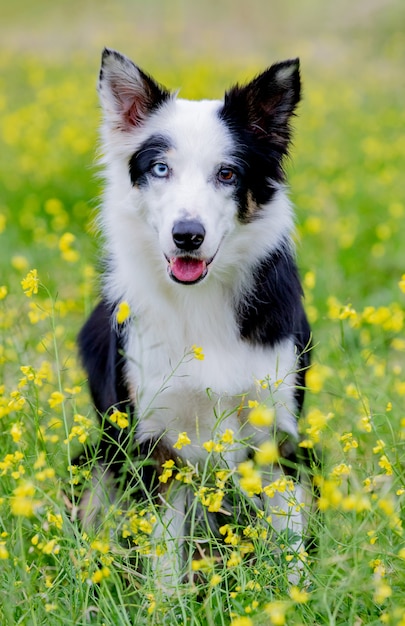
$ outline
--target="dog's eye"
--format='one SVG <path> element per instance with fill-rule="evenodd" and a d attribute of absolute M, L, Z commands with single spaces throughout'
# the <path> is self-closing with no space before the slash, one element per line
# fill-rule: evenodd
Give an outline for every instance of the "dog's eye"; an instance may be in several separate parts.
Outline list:
<path fill-rule="evenodd" d="M 232 184 L 236 182 L 236 178 L 237 178 L 236 174 L 234 170 L 228 167 L 222 167 L 218 172 L 217 177 L 219 182 L 227 184 Z"/>
<path fill-rule="evenodd" d="M 152 166 L 151 171 L 152 175 L 159 178 L 167 178 L 169 174 L 169 169 L 168 165 L 162 162 L 157 162 L 159 163 L 156 163 Z"/>

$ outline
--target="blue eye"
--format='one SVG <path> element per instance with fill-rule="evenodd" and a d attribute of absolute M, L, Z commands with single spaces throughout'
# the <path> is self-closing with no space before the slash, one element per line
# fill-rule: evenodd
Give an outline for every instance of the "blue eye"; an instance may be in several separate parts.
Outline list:
<path fill-rule="evenodd" d="M 169 169 L 168 165 L 162 162 L 157 162 L 152 166 L 151 171 L 152 175 L 158 178 L 167 178 L 169 175 Z"/>

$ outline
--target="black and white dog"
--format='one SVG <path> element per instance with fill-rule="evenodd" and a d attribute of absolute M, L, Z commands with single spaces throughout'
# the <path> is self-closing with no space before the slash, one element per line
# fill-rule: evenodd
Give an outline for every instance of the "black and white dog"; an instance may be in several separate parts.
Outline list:
<path fill-rule="evenodd" d="M 292 245 L 293 212 L 286 194 L 283 165 L 290 144 L 290 121 L 300 97 L 299 61 L 295 59 L 273 65 L 246 85 L 230 88 L 223 101 L 190 101 L 177 98 L 117 51 L 106 49 L 103 53 L 98 89 L 104 116 L 102 136 L 106 186 L 100 218 L 107 250 L 102 299 L 80 333 L 79 344 L 95 405 L 100 415 L 130 406 L 136 419 L 136 449 L 155 460 L 155 468 L 148 466 L 150 477 L 161 475 L 163 462 L 170 459 L 203 468 L 208 453 L 202 444 L 231 429 L 236 442 L 218 456 L 224 467 L 234 470 L 271 437 L 279 444 L 280 460 L 269 472 L 269 480 L 275 480 L 294 466 L 298 434 L 297 420 L 303 404 L 305 371 L 309 364 L 310 329 L 302 306 L 302 293 Z M 153 534 L 159 540 L 166 540 L 169 547 L 156 566 L 177 574 L 181 566 L 180 543 L 187 515 L 188 486 L 176 481 L 160 484 L 161 515 Z M 291 505 L 305 499 L 298 479 L 284 494 L 262 499 L 272 514 L 272 525 L 276 533 L 288 528 L 296 533 L 295 545 L 298 550 L 305 524 L 302 508 Z M 110 472 L 119 470 L 121 449 L 110 444 L 115 439 L 119 445 L 120 430 L 108 424 L 103 461 Z M 248 420 L 248 400 L 275 408 L 275 426 L 258 427 Z M 132 315 L 124 324 L 117 324 L 117 305 L 127 301 Z M 179 449 L 173 447 L 180 433 L 186 433 L 190 443 Z M 204 359 L 193 358 L 193 346 L 201 347 Z"/>

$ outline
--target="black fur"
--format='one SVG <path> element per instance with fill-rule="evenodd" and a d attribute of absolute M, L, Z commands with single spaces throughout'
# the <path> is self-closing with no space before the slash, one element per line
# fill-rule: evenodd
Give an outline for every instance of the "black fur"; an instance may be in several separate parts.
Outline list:
<path fill-rule="evenodd" d="M 141 186 L 147 184 L 148 175 L 153 164 L 160 160 L 171 147 L 171 145 L 168 139 L 159 135 L 153 135 L 145 141 L 131 158 L 129 162 L 129 171 L 132 184 L 140 187 Z"/>
<path fill-rule="evenodd" d="M 239 168 L 241 174 L 236 194 L 239 208 L 239 217 L 243 222 L 252 218 L 252 208 L 250 204 L 253 199 L 256 207 L 267 204 L 273 196 L 278 184 L 284 182 L 283 159 L 287 155 L 291 134 L 290 119 L 300 99 L 301 89 L 298 59 L 274 65 L 246 86 L 236 86 L 226 93 L 224 104 L 219 113 L 220 118 L 225 121 L 234 138 L 237 149 L 233 157 Z"/>

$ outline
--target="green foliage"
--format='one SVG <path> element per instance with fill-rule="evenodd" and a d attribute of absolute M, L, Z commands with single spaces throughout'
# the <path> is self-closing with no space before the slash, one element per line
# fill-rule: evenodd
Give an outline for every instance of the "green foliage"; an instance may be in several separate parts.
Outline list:
<path fill-rule="evenodd" d="M 403 515 L 404 500 L 405 380 L 403 221 L 403 174 L 405 162 L 403 95 L 390 75 L 376 81 L 371 72 L 354 78 L 313 73 L 305 78 L 305 95 L 296 124 L 296 145 L 289 169 L 293 200 L 297 208 L 298 251 L 315 345 L 302 430 L 305 446 L 321 446 L 324 464 L 314 478 L 320 492 L 321 516 L 310 515 L 318 550 L 308 556 L 290 554 L 286 537 L 280 559 L 265 547 L 260 520 L 247 525 L 231 519 L 221 538 L 210 537 L 209 549 L 199 566 L 190 557 L 188 567 L 194 582 L 182 583 L 169 598 L 158 589 L 148 560 L 150 527 L 157 513 L 150 504 L 128 507 L 125 495 L 109 509 L 104 524 L 93 537 L 77 523 L 77 497 L 87 472 L 72 466 L 72 460 L 85 441 L 98 436 L 83 374 L 76 360 L 75 335 L 96 297 L 96 270 L 99 260 L 92 221 L 100 189 L 94 155 L 97 138 L 98 116 L 93 77 L 86 63 L 78 59 L 68 65 L 21 56 L 11 64 L 4 55 L 0 60 L 3 83 L 8 86 L 0 102 L 2 150 L 0 156 L 3 192 L 0 201 L 0 623 L 5 624 L 231 624 L 238 626 L 273 624 L 405 624 L 403 601 L 405 586 Z M 157 78 L 167 85 L 187 84 L 187 97 L 216 96 L 236 78 L 234 68 L 208 66 L 168 70 Z M 241 498 L 234 483 L 210 486 L 212 498 L 207 497 L 205 477 L 191 476 L 204 509 L 214 505 L 220 489 Z M 286 579 L 287 561 L 303 559 L 306 582 L 295 588 Z M 142 576 L 136 570 L 138 560 L 145 561 Z"/>

